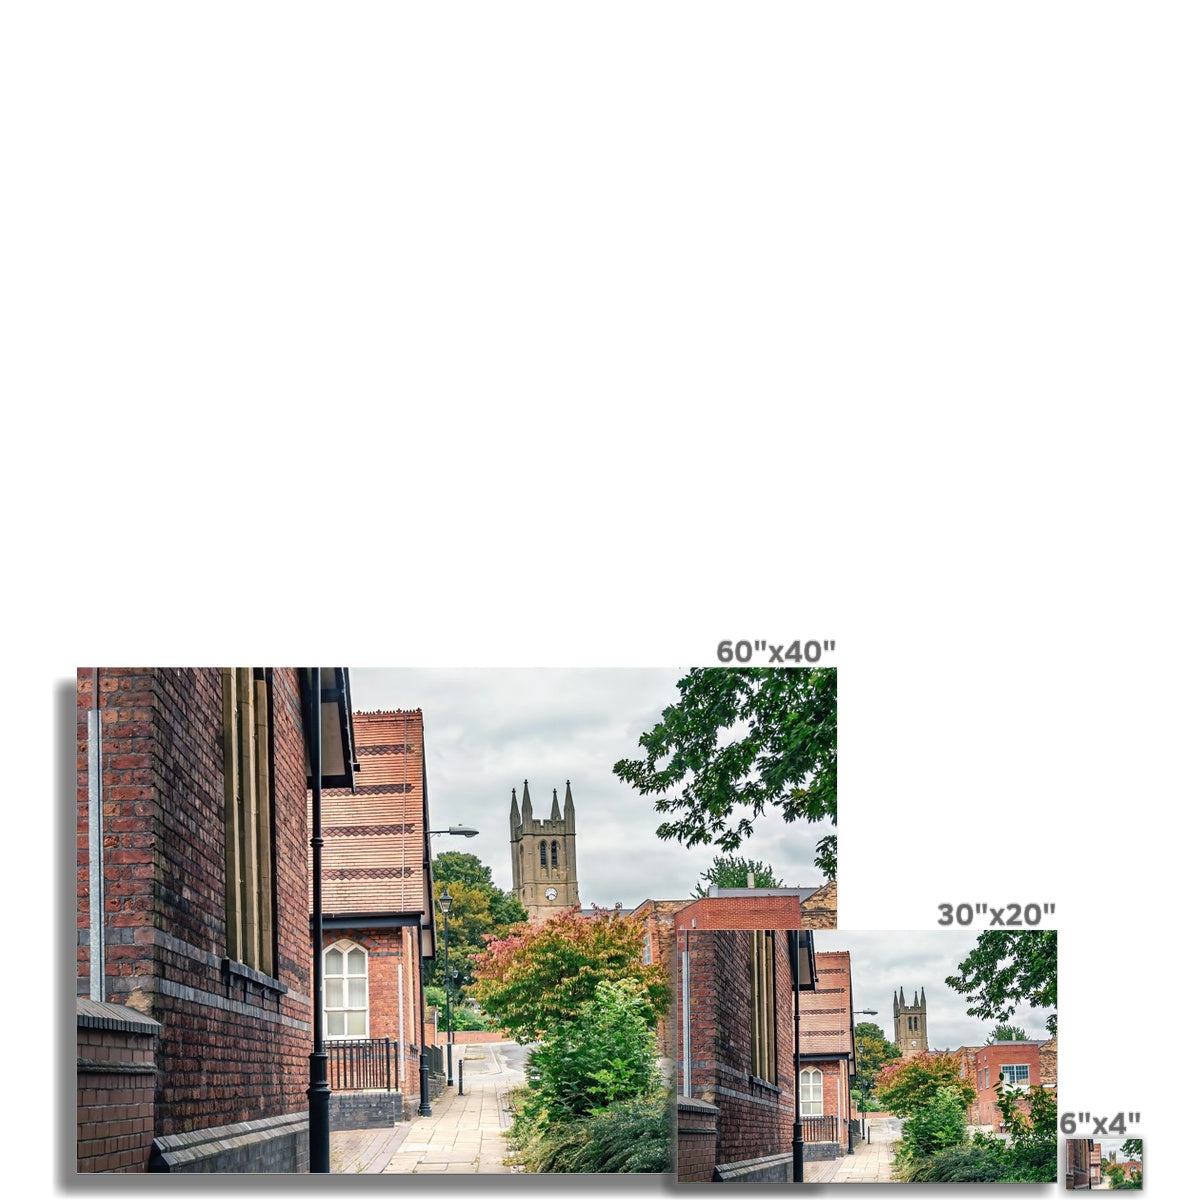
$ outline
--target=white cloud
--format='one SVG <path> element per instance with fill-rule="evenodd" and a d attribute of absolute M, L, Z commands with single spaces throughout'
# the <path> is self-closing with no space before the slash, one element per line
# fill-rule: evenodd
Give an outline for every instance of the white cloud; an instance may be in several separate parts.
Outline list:
<path fill-rule="evenodd" d="M 508 815 L 512 789 L 528 778 L 536 817 L 548 816 L 555 787 L 561 800 L 569 778 L 577 813 L 577 855 L 581 900 L 607 906 L 619 901 L 628 909 L 646 898 L 682 898 L 690 894 L 717 851 L 709 845 L 691 849 L 655 837 L 662 816 L 654 811 L 653 797 L 643 797 L 612 774 L 618 759 L 638 756 L 637 740 L 678 697 L 676 684 L 688 669 L 352 669 L 352 699 L 357 710 L 421 708 L 424 716 L 431 821 L 436 829 L 459 823 L 478 827 L 479 838 L 436 838 L 433 850 L 460 849 L 479 855 L 500 887 L 511 888 Z M 813 863 L 816 842 L 830 826 L 785 822 L 773 811 L 756 821 L 755 832 L 737 852 L 768 862 L 787 884 L 815 886 L 822 881 Z"/>

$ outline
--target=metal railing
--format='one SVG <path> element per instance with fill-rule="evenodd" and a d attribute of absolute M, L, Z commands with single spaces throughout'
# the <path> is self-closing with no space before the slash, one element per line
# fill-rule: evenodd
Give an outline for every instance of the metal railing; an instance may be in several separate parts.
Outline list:
<path fill-rule="evenodd" d="M 328 1056 L 330 1088 L 337 1091 L 352 1091 L 373 1090 L 398 1091 L 400 1086 L 400 1057 L 405 1049 L 399 1042 L 384 1038 L 327 1040 L 325 1046 Z"/>
<path fill-rule="evenodd" d="M 428 1067 L 430 1075 L 445 1075 L 444 1053 L 441 1046 L 427 1045 L 425 1051 L 427 1058 Z"/>
<path fill-rule="evenodd" d="M 804 1142 L 838 1142 L 840 1138 L 840 1119 L 836 1116 L 829 1115 L 825 1116 L 802 1116 L 800 1121 Z"/>

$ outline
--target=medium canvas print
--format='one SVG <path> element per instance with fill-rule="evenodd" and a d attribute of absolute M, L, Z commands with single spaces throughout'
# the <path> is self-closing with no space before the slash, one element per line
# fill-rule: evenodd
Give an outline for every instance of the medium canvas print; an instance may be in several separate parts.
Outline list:
<path fill-rule="evenodd" d="M 847 930 L 708 929 L 685 927 L 675 929 L 680 1011 L 677 1048 L 678 1120 L 677 1177 L 680 1183 L 1050 1183 L 1057 1179 L 1057 932 L 1035 930 L 855 933 Z"/>

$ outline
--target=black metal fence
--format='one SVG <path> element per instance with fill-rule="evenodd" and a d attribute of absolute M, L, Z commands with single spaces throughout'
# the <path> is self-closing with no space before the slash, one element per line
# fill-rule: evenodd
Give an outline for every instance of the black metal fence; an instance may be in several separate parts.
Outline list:
<path fill-rule="evenodd" d="M 399 1042 L 384 1038 L 363 1039 L 327 1041 L 329 1083 L 332 1090 L 350 1091 L 373 1090 L 398 1091 L 400 1083 L 400 1056 L 405 1050 Z"/>
<path fill-rule="evenodd" d="M 840 1119 L 836 1116 L 828 1115 L 826 1116 L 802 1116 L 800 1121 L 804 1143 L 817 1142 L 840 1142 Z"/>
<path fill-rule="evenodd" d="M 429 1045 L 426 1048 L 427 1062 L 430 1075 L 445 1075 L 444 1053 L 441 1046 Z"/>

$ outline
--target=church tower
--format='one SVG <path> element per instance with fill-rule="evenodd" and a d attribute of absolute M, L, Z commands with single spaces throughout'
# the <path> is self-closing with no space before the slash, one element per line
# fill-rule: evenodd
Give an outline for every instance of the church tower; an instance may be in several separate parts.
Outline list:
<path fill-rule="evenodd" d="M 905 1059 L 929 1050 L 928 1042 L 926 1001 L 923 987 L 918 1001 L 914 993 L 914 1004 L 906 1005 L 902 987 L 897 1000 L 895 992 L 893 998 L 895 1033 L 894 1041 L 901 1051 Z"/>
<path fill-rule="evenodd" d="M 555 787 L 549 820 L 534 820 L 528 781 L 526 779 L 519 809 L 515 787 L 512 791 L 510 818 L 513 893 L 533 919 L 543 918 L 565 910 L 579 903 L 575 840 L 575 813 L 570 782 L 567 781 L 562 811 Z"/>

